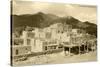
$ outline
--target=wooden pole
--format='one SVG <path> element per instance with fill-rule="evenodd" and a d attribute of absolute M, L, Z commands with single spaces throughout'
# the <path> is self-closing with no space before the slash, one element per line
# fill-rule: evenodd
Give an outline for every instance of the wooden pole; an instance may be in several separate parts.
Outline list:
<path fill-rule="evenodd" d="M 93 53 L 94 49 L 94 42 L 92 42 L 92 47 L 91 45 L 92 51 Z"/>
<path fill-rule="evenodd" d="M 87 45 L 87 53 L 88 51 L 88 43 Z"/>
<path fill-rule="evenodd" d="M 63 47 L 63 52 L 66 57 L 66 53 L 64 45 Z"/>
<path fill-rule="evenodd" d="M 71 48 L 69 46 L 69 57 L 70 55 L 71 49 L 70 51 Z"/>
<path fill-rule="evenodd" d="M 93 48 L 93 43 L 92 41 L 90 47 L 93 53 L 93 51 L 92 46 Z"/>
<path fill-rule="evenodd" d="M 84 45 L 84 53 L 85 51 L 85 43 Z"/>
<path fill-rule="evenodd" d="M 64 46 L 64 53 L 66 57 L 66 51 Z"/>
<path fill-rule="evenodd" d="M 80 45 L 79 47 L 79 56 L 80 54 Z"/>

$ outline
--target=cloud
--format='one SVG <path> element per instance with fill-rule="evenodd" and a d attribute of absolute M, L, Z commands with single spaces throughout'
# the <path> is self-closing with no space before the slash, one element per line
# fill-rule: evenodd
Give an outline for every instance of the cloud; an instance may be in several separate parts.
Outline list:
<path fill-rule="evenodd" d="M 31 5 L 32 9 L 35 9 L 33 10 L 37 12 L 46 10 L 50 5 L 51 4 L 47 3 L 42 2 L 44 3 L 39 2 L 35 2 Z"/>
<path fill-rule="evenodd" d="M 20 1 L 16 0 L 14 1 L 13 2 L 13 14 L 33 14 L 41 11 L 45 13 L 50 13 L 60 16 L 68 16 L 69 15 L 81 20 L 82 21 L 88 21 L 86 20 L 93 22 L 91 23 L 95 23 L 95 22 L 91 20 L 96 20 L 96 7 L 92 6 L 77 5 L 71 4 L 62 4 L 54 3 L 40 2 L 26 1 Z"/>

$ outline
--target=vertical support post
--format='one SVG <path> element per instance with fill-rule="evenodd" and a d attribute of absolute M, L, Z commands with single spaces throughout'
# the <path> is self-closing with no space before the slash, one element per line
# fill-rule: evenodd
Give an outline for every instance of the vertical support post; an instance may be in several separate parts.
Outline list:
<path fill-rule="evenodd" d="M 80 45 L 79 47 L 79 56 L 80 54 Z"/>
<path fill-rule="evenodd" d="M 94 42 L 92 42 L 92 48 L 91 46 L 92 49 L 92 53 L 94 50 Z"/>
<path fill-rule="evenodd" d="M 85 51 L 85 43 L 84 45 L 84 53 Z"/>
<path fill-rule="evenodd" d="M 88 43 L 87 45 L 87 54 L 88 52 Z"/>
<path fill-rule="evenodd" d="M 63 52 L 66 57 L 66 55 L 65 46 L 64 48 L 63 46 L 63 51 L 65 52 Z"/>
<path fill-rule="evenodd" d="M 70 57 L 71 48 L 69 46 L 69 55 Z"/>

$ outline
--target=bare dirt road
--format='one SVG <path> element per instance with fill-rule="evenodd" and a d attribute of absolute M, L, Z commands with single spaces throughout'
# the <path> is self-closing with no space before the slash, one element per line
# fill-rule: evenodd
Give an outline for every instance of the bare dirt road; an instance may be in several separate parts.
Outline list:
<path fill-rule="evenodd" d="M 29 57 L 27 60 L 23 61 L 14 62 L 14 65 L 31 65 L 44 64 L 56 64 L 69 63 L 83 62 L 94 61 L 98 60 L 97 59 L 97 52 L 95 51 L 96 52 L 91 52 L 83 54 L 78 55 L 66 56 L 62 53 L 51 54 L 38 56 L 33 57 Z"/>

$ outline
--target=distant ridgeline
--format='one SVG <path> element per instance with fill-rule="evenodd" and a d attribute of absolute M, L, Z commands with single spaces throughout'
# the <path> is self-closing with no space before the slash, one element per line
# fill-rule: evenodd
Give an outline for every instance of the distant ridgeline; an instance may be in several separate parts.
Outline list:
<path fill-rule="evenodd" d="M 38 14 L 32 14 L 18 15 L 11 15 L 12 21 L 12 26 L 13 26 L 12 28 L 13 32 L 17 31 L 15 32 L 19 32 L 20 35 L 21 33 L 27 26 L 31 27 L 44 28 L 56 23 L 59 23 L 72 25 L 73 30 L 74 28 L 78 29 L 82 29 L 86 31 L 88 33 L 92 35 L 95 35 L 97 38 L 97 25 L 89 22 L 88 21 L 82 22 L 75 18 L 71 16 L 63 17 L 59 17 L 55 15 L 51 14 L 45 14 L 41 12 L 36 13 Z"/>

